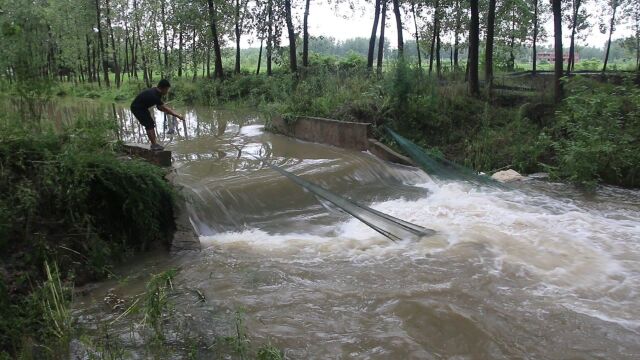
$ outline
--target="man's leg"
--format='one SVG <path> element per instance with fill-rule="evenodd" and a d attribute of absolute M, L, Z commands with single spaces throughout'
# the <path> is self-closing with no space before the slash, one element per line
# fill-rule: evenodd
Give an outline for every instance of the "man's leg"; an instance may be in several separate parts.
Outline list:
<path fill-rule="evenodd" d="M 156 128 L 147 128 L 146 130 L 149 140 L 153 146 L 154 145 L 157 144 L 155 129 Z"/>

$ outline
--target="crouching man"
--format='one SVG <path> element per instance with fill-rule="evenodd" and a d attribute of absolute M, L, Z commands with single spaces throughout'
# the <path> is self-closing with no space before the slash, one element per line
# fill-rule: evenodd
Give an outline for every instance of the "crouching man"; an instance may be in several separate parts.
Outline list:
<path fill-rule="evenodd" d="M 150 107 L 154 106 L 161 111 L 174 116 L 184 121 L 185 120 L 184 116 L 177 113 L 172 109 L 166 106 L 162 100 L 162 96 L 168 94 L 171 85 L 167 79 L 161 79 L 156 87 L 144 90 L 137 95 L 133 101 L 130 108 L 133 114 L 140 123 L 146 130 L 151 146 L 150 145 L 151 150 L 161 150 L 164 148 L 157 143 L 155 128 L 156 124 L 149 110 Z"/>

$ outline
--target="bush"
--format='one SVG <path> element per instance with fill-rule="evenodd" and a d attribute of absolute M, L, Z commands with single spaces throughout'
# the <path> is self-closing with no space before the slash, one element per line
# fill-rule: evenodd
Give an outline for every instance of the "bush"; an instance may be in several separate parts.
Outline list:
<path fill-rule="evenodd" d="M 41 317 L 40 310 L 29 305 L 33 286 L 46 279 L 42 266 L 47 261 L 59 263 L 61 276 L 81 283 L 107 275 L 114 263 L 121 260 L 130 252 L 149 248 L 155 242 L 169 242 L 175 227 L 173 215 L 174 194 L 172 188 L 163 178 L 163 171 L 152 165 L 136 160 L 119 160 L 114 150 L 118 146 L 110 141 L 110 121 L 82 120 L 58 133 L 48 130 L 35 132 L 18 122 L 0 121 L 0 213 L 0 252 L 7 255 L 0 264 L 0 324 L 3 335 L 0 339 L 0 355 L 4 350 L 12 353 L 21 346 L 24 336 L 35 336 L 34 341 L 43 340 L 38 330 Z"/>
<path fill-rule="evenodd" d="M 583 184 L 592 185 L 599 181 L 626 186 L 640 186 L 640 112 L 640 89 L 629 81 L 626 85 L 617 86 L 609 84 L 604 84 L 579 77 L 568 83 L 569 96 L 565 98 L 557 115 L 557 122 L 553 130 L 557 141 L 555 145 L 558 166 L 554 173 L 559 177 Z"/>

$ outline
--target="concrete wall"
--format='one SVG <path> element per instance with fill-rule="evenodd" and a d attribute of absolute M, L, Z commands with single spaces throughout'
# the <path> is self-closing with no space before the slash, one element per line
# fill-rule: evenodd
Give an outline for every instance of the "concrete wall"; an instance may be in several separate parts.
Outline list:
<path fill-rule="evenodd" d="M 360 151 L 364 151 L 368 149 L 368 132 L 369 124 L 363 123 L 346 122 L 328 119 L 312 117 L 299 117 L 289 125 L 279 116 L 275 116 L 272 120 L 272 130 L 279 133 L 306 141 L 320 143 Z"/>
<path fill-rule="evenodd" d="M 359 151 L 369 151 L 376 156 L 386 161 L 409 166 L 416 166 L 414 162 L 409 158 L 398 153 L 376 140 L 369 138 L 369 124 L 365 123 L 361 123 L 347 122 L 329 119 L 313 117 L 297 117 L 293 122 L 287 123 L 281 116 L 274 116 L 269 130 L 277 133 L 307 141 L 331 145 L 343 148 Z"/>
<path fill-rule="evenodd" d="M 170 167 L 172 164 L 172 155 L 170 151 L 164 150 L 158 151 L 154 151 L 150 150 L 148 144 L 127 143 L 123 145 L 123 147 L 125 152 L 130 155 L 142 158 L 153 164 L 164 167 Z"/>

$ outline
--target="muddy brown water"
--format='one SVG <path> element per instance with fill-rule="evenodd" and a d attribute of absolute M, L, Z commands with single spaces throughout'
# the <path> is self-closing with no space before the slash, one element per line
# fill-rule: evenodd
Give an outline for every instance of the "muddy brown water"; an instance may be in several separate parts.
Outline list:
<path fill-rule="evenodd" d="M 85 296 L 75 298 L 76 317 L 87 324 L 119 316 L 102 302 L 108 288 L 125 299 L 141 292 L 150 275 L 175 266 L 180 269 L 174 283 L 179 290 L 170 299 L 190 331 L 205 339 L 234 334 L 234 312 L 241 311 L 248 336 L 254 344 L 272 343 L 292 359 L 560 359 L 640 359 L 640 191 L 601 186 L 594 194 L 585 194 L 568 185 L 532 180 L 521 183 L 512 191 L 477 188 L 458 182 L 439 183 L 417 169 L 392 165 L 370 155 L 296 140 L 264 132 L 262 117 L 249 111 L 190 108 L 187 112 L 187 126 L 171 137 L 158 113 L 160 138 L 173 153 L 178 182 L 188 200 L 190 220 L 198 232 L 203 250 L 196 254 L 159 254 L 143 256 L 116 270 L 125 281 L 106 281 Z M 437 235 L 417 241 L 392 242 L 340 211 L 322 206 L 314 197 L 255 158 L 266 159 L 331 190 L 396 217 L 436 230 Z M 127 110 L 117 109 L 123 137 L 134 142 L 144 137 Z M 113 327 L 125 334 L 131 326 L 121 321 Z M 206 302 L 198 302 L 197 290 L 206 297 Z"/>

